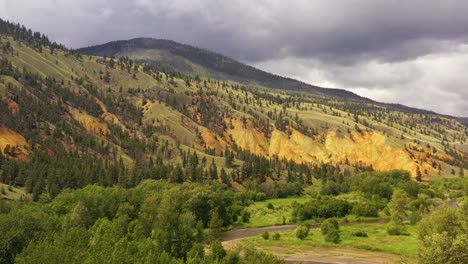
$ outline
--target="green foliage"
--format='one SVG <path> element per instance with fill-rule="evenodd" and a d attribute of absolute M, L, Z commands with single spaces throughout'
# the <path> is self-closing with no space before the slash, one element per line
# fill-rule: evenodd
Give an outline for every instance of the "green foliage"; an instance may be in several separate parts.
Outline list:
<path fill-rule="evenodd" d="M 249 244 L 263 248 L 274 248 L 277 254 L 291 255 L 291 248 L 298 250 L 307 250 L 311 248 L 326 249 L 332 248 L 330 253 L 332 254 L 341 248 L 352 249 L 377 251 L 378 252 L 386 252 L 410 258 L 413 260 L 417 257 L 418 248 L 417 229 L 415 226 L 407 226 L 410 236 L 389 236 L 385 229 L 386 224 L 379 223 L 367 224 L 361 224 L 343 225 L 339 227 L 339 235 L 341 241 L 337 244 L 325 241 L 325 236 L 321 233 L 320 229 L 311 229 L 307 239 L 301 240 L 296 237 L 295 230 L 281 232 L 281 240 L 264 240 L 259 237 L 252 238 L 248 240 Z M 365 237 L 352 235 L 358 232 L 365 232 L 369 236 Z"/>
<path fill-rule="evenodd" d="M 419 263 L 424 264 L 449 264 L 468 263 L 468 256 L 466 250 L 468 247 L 468 235 L 464 234 L 458 234 L 456 237 L 452 238 L 445 232 L 440 233 L 435 233 L 424 237 L 423 241 L 423 245 L 419 253 Z"/>
<path fill-rule="evenodd" d="M 267 231 L 263 233 L 262 234 L 263 239 L 268 240 L 270 237 L 269 232 Z"/>
<path fill-rule="evenodd" d="M 285 262 L 284 261 L 275 256 L 266 253 L 261 251 L 258 251 L 253 248 L 248 247 L 244 249 L 244 259 L 240 262 L 243 264 L 248 264 L 252 263 L 261 264 L 282 264 Z"/>
<path fill-rule="evenodd" d="M 0 218 L 0 249 L 1 263 L 31 263 L 35 259 L 41 263 L 91 263 L 131 263 L 140 262 L 144 259 L 152 263 L 179 263 L 190 258 L 209 261 L 222 261 L 226 254 L 219 241 L 212 241 L 212 254 L 208 256 L 203 255 L 203 224 L 219 229 L 239 217 L 242 207 L 230 192 L 222 189 L 218 190 L 213 186 L 194 184 L 173 185 L 163 181 L 146 181 L 131 189 L 90 186 L 77 190 L 63 192 L 49 202 L 28 204 L 14 203 L 12 210 L 5 207 Z"/>
<path fill-rule="evenodd" d="M 406 216 L 405 210 L 409 200 L 408 195 L 405 191 L 399 189 L 395 189 L 392 195 L 391 201 L 387 205 L 390 215 L 390 222 L 388 226 L 387 230 L 390 235 L 399 235 L 406 234 L 405 227 L 402 219 Z"/>
<path fill-rule="evenodd" d="M 80 228 L 71 228 L 64 232 L 63 232 L 37 240 L 32 241 L 28 246 L 15 260 L 16 263 L 81 263 L 85 262 L 88 248 L 89 238 L 90 240 L 89 234 L 86 229 Z"/>
<path fill-rule="evenodd" d="M 444 207 L 439 210 L 434 212 L 429 216 L 422 219 L 418 226 L 420 243 L 419 259 L 420 263 L 442 263 L 447 263 L 451 264 L 460 263 L 468 263 L 468 255 L 466 251 L 468 247 L 468 222 L 467 218 L 468 208 L 468 203 L 464 202 L 459 208 L 450 208 Z"/>
<path fill-rule="evenodd" d="M 274 234 L 273 232 L 272 239 L 275 240 L 279 240 L 281 238 L 281 234 L 279 232 L 275 232 Z"/>
<path fill-rule="evenodd" d="M 368 237 L 368 234 L 364 231 L 355 231 L 357 232 L 353 232 L 352 235 L 358 237 Z"/>
<path fill-rule="evenodd" d="M 301 240 L 304 240 L 309 234 L 309 232 L 310 228 L 308 226 L 304 225 L 298 225 L 298 226 L 295 231 L 296 237 Z"/>
<path fill-rule="evenodd" d="M 320 196 L 316 199 L 313 199 L 303 204 L 297 204 L 293 207 L 293 211 L 292 216 L 298 220 L 301 221 L 309 219 L 319 218 L 343 217 L 351 212 L 352 206 L 349 202 L 332 197 L 328 196 L 324 197 Z"/>
<path fill-rule="evenodd" d="M 417 210 L 413 211 L 412 211 L 410 215 L 410 224 L 413 225 L 417 224 L 420 220 L 421 222 L 422 217 L 421 212 L 419 210 L 415 211 Z"/>
<path fill-rule="evenodd" d="M 358 202 L 353 205 L 351 212 L 351 213 L 357 216 L 370 217 L 377 217 L 378 215 L 379 210 L 379 206 L 377 203 L 373 202 L 361 203 L 363 202 Z"/>
<path fill-rule="evenodd" d="M 394 236 L 402 235 L 406 235 L 408 234 L 404 225 L 398 225 L 393 223 L 389 223 L 387 226 L 387 233 L 390 235 L 396 235 Z"/>
<path fill-rule="evenodd" d="M 221 243 L 221 241 L 217 240 L 213 240 L 215 241 L 211 241 L 211 254 L 210 254 L 214 260 L 221 260 L 226 256 L 226 252 Z"/>
<path fill-rule="evenodd" d="M 339 226 L 337 221 L 334 219 L 328 219 L 323 222 L 322 222 L 320 226 L 321 232 L 324 236 L 325 237 L 325 241 L 335 243 L 335 244 L 340 242 Z"/>

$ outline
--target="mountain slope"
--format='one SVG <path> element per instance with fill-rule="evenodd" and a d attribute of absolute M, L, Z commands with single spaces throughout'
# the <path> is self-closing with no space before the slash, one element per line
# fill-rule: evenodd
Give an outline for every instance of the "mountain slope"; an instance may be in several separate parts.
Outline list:
<path fill-rule="evenodd" d="M 290 92 L 271 88 L 257 89 L 235 79 L 198 78 L 164 71 L 122 57 L 114 59 L 95 56 L 84 56 L 52 43 L 41 35 L 22 30 L 13 24 L 0 24 L 0 181 L 26 187 L 38 199 L 41 193 L 56 194 L 63 188 L 76 188 L 91 184 L 133 186 L 146 178 L 167 179 L 173 182 L 218 180 L 228 184 L 238 185 L 253 182 L 260 184 L 289 183 L 301 186 L 311 184 L 312 177 L 325 179 L 367 170 L 379 170 L 406 169 L 419 180 L 442 176 L 453 177 L 468 168 L 467 127 L 454 118 L 425 112 L 415 113 L 369 101 L 345 99 L 313 92 L 305 93 Z"/>
<path fill-rule="evenodd" d="M 168 40 L 162 39 L 140 38 L 124 41 L 116 41 L 105 44 L 79 49 L 77 51 L 84 54 L 100 56 L 109 56 L 122 57 L 126 56 L 140 62 L 144 62 L 159 68 L 191 75 L 198 75 L 219 79 L 225 79 L 238 81 L 251 84 L 257 84 L 272 88 L 296 91 L 314 92 L 319 94 L 357 100 L 368 100 L 346 90 L 336 89 L 327 89 L 311 85 L 292 79 L 272 74 L 241 63 L 225 56 L 213 52 Z"/>

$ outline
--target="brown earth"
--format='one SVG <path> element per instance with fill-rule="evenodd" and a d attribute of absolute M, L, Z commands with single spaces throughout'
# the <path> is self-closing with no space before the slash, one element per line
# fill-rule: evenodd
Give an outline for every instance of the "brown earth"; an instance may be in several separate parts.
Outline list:
<path fill-rule="evenodd" d="M 28 158 L 28 150 L 26 149 L 29 145 L 26 141 L 26 140 L 23 136 L 16 132 L 7 128 L 0 128 L 0 151 L 4 154 L 4 150 L 7 145 L 11 147 L 16 147 L 15 153 L 15 157 L 22 160 L 27 160 Z"/>
<path fill-rule="evenodd" d="M 71 116 L 83 126 L 87 131 L 96 135 L 105 135 L 109 133 L 110 132 L 109 128 L 106 123 L 103 122 L 99 119 L 84 112 L 72 107 L 69 107 L 69 109 Z"/>
<path fill-rule="evenodd" d="M 276 155 L 280 158 L 285 158 L 299 163 L 306 162 L 314 164 L 321 162 L 343 163 L 348 162 L 352 165 L 372 166 L 375 169 L 381 171 L 388 171 L 394 169 L 402 169 L 407 170 L 414 176 L 416 176 L 417 164 L 415 160 L 411 159 L 410 154 L 406 151 L 392 145 L 384 134 L 377 132 L 352 132 L 346 135 L 339 133 L 335 130 L 331 129 L 324 135 L 324 140 L 314 139 L 305 135 L 294 129 L 290 129 L 290 135 L 276 129 L 272 131 L 270 138 L 265 137 L 264 133 L 253 127 L 249 121 L 245 125 L 239 120 L 232 120 L 232 128 L 228 129 L 227 133 L 240 148 L 249 150 L 250 152 L 268 157 Z M 430 166 L 426 166 L 427 169 L 430 170 Z"/>

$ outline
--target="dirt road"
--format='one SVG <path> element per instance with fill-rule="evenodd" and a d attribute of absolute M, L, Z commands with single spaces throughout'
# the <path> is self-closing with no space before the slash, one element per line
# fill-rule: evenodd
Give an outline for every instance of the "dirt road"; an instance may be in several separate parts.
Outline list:
<path fill-rule="evenodd" d="M 253 228 L 235 229 L 225 232 L 221 236 L 221 240 L 224 242 L 242 239 L 254 236 L 261 234 L 266 231 L 271 232 L 284 231 L 288 230 L 292 230 L 296 228 L 298 224 L 291 224 L 287 225 L 282 225 Z M 386 219 L 373 219 L 371 220 L 352 221 L 348 222 L 340 223 L 340 226 L 346 226 L 359 224 L 380 223 L 386 223 L 390 220 Z M 319 228 L 321 224 L 317 223 L 318 224 L 312 224 L 310 228 Z"/>
<path fill-rule="evenodd" d="M 394 263 L 398 261 L 400 257 L 396 255 L 382 252 L 372 252 L 363 250 L 359 250 L 339 248 L 320 248 L 318 247 L 305 250 L 297 254 L 291 254 L 290 252 L 298 251 L 293 248 L 289 248 L 287 244 L 282 247 L 261 247 L 259 249 L 271 252 L 283 258 L 287 264 L 303 263 L 304 264 L 341 264 L 345 263 L 354 264 L 375 264 Z M 261 234 L 266 231 L 270 232 L 274 232 L 292 230 L 296 228 L 298 224 L 292 224 L 288 225 L 284 225 L 255 228 L 236 229 L 225 232 L 220 236 L 226 249 L 235 247 L 245 239 L 254 236 Z M 340 223 L 340 225 L 352 225 L 370 223 L 387 223 L 389 219 L 379 219 L 375 220 L 371 220 L 353 221 L 345 223 Z M 321 224 L 312 224 L 310 228 L 319 228 Z"/>

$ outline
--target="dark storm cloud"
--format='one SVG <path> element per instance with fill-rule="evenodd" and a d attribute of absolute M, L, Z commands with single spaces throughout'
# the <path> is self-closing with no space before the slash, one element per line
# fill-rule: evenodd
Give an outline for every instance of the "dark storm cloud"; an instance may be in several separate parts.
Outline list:
<path fill-rule="evenodd" d="M 295 77 L 305 81 L 328 86 L 350 89 L 366 96 L 384 101 L 403 102 L 409 105 L 432 109 L 445 113 L 457 115 L 468 115 L 467 83 L 464 77 L 467 62 L 468 16 L 468 2 L 451 0 L 441 1 L 351 0 L 344 1 L 332 0 L 323 1 L 303 0 L 260 0 L 256 1 L 244 0 L 231 1 L 211 0 L 138 0 L 134 1 L 112 0 L 0 0 L 0 16 L 20 22 L 33 29 L 47 34 L 53 39 L 75 48 L 102 43 L 118 39 L 141 37 L 167 38 L 216 51 L 279 74 Z M 443 105 L 433 98 L 440 98 L 442 93 L 448 101 Z M 415 98 L 413 94 L 425 94 Z"/>

